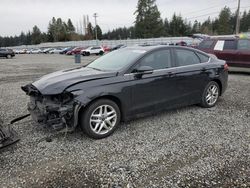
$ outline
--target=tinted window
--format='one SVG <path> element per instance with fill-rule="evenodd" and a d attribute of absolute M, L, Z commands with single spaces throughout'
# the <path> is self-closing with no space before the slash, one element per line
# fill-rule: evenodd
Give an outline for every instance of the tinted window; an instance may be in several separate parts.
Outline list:
<path fill-rule="evenodd" d="M 225 39 L 224 46 L 223 50 L 232 50 L 236 49 L 236 41 L 234 40 L 226 40 Z"/>
<path fill-rule="evenodd" d="M 171 57 L 170 50 L 166 49 L 168 50 L 162 50 L 154 52 L 148 55 L 140 61 L 139 66 L 149 66 L 153 68 L 155 70 L 159 69 L 163 69 L 171 67 Z"/>
<path fill-rule="evenodd" d="M 206 40 L 202 42 L 201 42 L 199 46 L 199 48 L 204 49 L 208 49 L 212 47 L 214 41 L 212 40 Z"/>
<path fill-rule="evenodd" d="M 176 49 L 176 57 L 178 65 L 176 66 L 184 66 L 196 64 L 200 63 L 200 61 L 198 57 L 193 51 L 180 49 Z"/>
<path fill-rule="evenodd" d="M 239 40 L 238 43 L 238 49 L 241 50 L 250 50 L 250 40 Z"/>
<path fill-rule="evenodd" d="M 208 62 L 209 61 L 209 57 L 201 53 L 197 52 L 196 54 L 197 54 L 199 58 L 201 63 Z"/>

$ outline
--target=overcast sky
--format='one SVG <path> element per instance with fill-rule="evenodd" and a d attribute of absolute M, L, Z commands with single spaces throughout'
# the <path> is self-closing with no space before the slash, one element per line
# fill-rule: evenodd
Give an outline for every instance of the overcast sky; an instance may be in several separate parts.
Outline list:
<path fill-rule="evenodd" d="M 114 28 L 126 26 L 131 26 L 135 20 L 134 12 L 136 11 L 137 0 L 0 0 L 0 36 L 19 35 L 21 31 L 28 32 L 26 31 L 31 30 L 34 25 L 37 25 L 42 31 L 46 32 L 47 30 L 48 24 L 52 17 L 60 17 L 64 20 L 71 18 L 74 25 L 79 25 L 79 21 L 82 20 L 83 15 L 89 15 L 91 22 L 94 24 L 93 13 L 98 13 L 97 21 L 104 33 L 105 32 Z M 189 21 L 193 21 L 196 19 L 202 21 L 209 16 L 213 17 L 218 15 L 218 12 L 225 6 L 231 7 L 234 12 L 237 6 L 237 0 L 155 0 L 161 13 L 162 18 L 166 18 L 170 19 L 174 12 L 179 13 Z M 241 11 L 250 9 L 250 0 L 241 0 Z"/>

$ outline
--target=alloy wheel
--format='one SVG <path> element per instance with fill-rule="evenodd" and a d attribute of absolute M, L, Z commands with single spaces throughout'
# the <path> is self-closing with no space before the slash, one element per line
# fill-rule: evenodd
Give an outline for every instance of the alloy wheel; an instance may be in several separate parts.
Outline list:
<path fill-rule="evenodd" d="M 211 84 L 207 90 L 206 97 L 207 98 L 205 98 L 208 105 L 212 106 L 213 105 L 217 102 L 219 94 L 219 90 L 217 86 L 213 84 L 212 85 Z"/>
<path fill-rule="evenodd" d="M 115 109 L 112 106 L 108 105 L 100 105 L 102 106 L 98 106 L 92 113 L 89 121 L 91 130 L 96 134 L 101 135 L 105 134 L 109 132 L 113 129 L 116 124 L 117 120 L 117 113 Z"/>

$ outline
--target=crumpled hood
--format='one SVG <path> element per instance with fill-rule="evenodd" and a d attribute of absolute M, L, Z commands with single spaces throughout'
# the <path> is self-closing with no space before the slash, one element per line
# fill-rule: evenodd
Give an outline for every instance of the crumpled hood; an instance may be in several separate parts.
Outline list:
<path fill-rule="evenodd" d="M 62 93 L 64 90 L 74 84 L 76 84 L 82 82 L 93 80 L 107 78 L 116 76 L 116 72 L 106 72 L 100 71 L 85 67 L 81 67 L 79 68 L 71 69 L 67 70 L 59 71 L 46 75 L 42 77 L 38 80 L 31 84 L 34 86 L 39 90 L 41 94 L 46 95 L 50 95 Z"/>

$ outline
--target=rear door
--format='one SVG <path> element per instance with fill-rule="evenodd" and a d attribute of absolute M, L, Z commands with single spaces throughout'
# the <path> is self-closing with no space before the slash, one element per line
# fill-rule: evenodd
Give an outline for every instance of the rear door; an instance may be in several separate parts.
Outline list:
<path fill-rule="evenodd" d="M 214 48 L 214 54 L 220 59 L 225 60 L 228 64 L 232 66 L 233 64 L 237 63 L 238 59 L 237 44 L 237 40 L 235 39 L 227 39 L 223 40 L 218 40 Z"/>
<path fill-rule="evenodd" d="M 179 104 L 185 105 L 189 104 L 198 103 L 200 102 L 202 93 L 205 87 L 209 81 L 209 71 L 210 71 L 207 65 L 209 60 L 209 56 L 206 55 L 189 49 L 179 48 L 175 48 L 174 52 L 175 62 L 175 72 L 177 93 L 179 94 L 178 101 Z"/>

